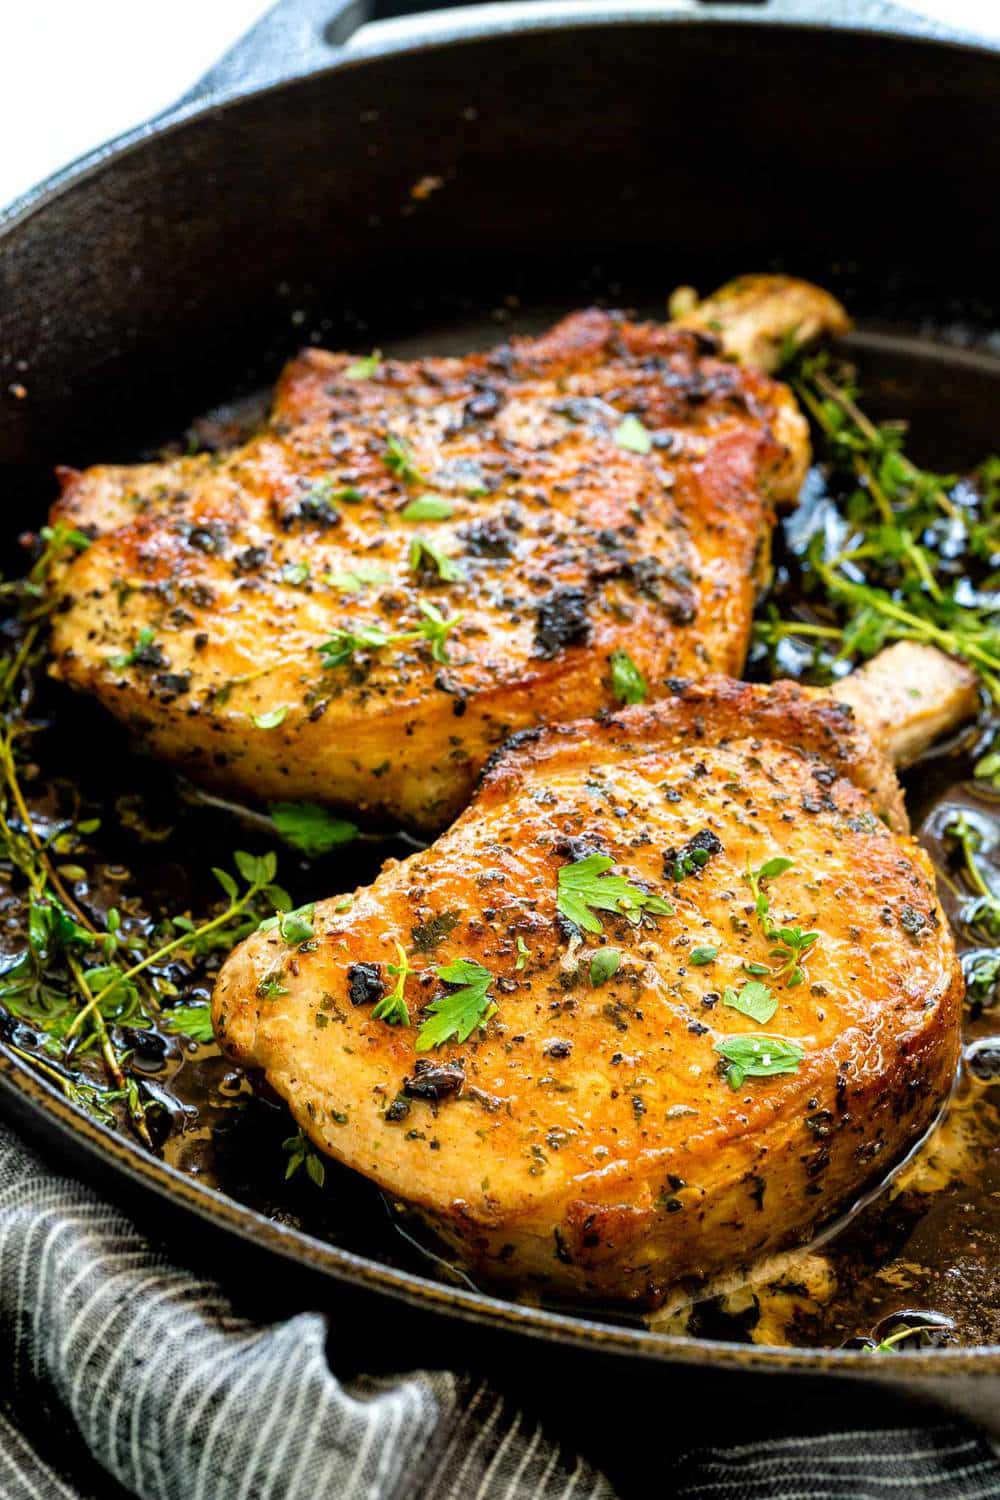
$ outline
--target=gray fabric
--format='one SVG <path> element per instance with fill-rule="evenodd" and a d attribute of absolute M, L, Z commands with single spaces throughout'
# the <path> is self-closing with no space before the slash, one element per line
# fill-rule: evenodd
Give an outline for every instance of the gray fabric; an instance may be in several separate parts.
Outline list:
<path fill-rule="evenodd" d="M 563 1450 L 539 1423 L 485 1384 L 447 1372 L 416 1371 L 394 1377 L 338 1380 L 329 1367 L 326 1319 L 309 1312 L 263 1328 L 238 1317 L 220 1287 L 172 1264 L 123 1215 L 85 1186 L 57 1174 L 4 1127 L 0 1127 L 0 1400 L 0 1495 L 6 1500 L 102 1500 L 129 1494 L 160 1500 L 468 1500 L 614 1500 L 618 1491 L 584 1459 Z M 884 1500 L 904 1494 L 919 1500 L 982 1500 L 1000 1496 L 1000 1468 L 977 1435 L 954 1427 L 781 1439 L 742 1448 L 679 1455 L 676 1434 L 668 1450 L 660 1424 L 635 1423 L 623 1434 L 629 1444 L 650 1442 L 648 1460 L 640 1453 L 639 1469 L 662 1494 L 709 1500 L 840 1500 Z"/>

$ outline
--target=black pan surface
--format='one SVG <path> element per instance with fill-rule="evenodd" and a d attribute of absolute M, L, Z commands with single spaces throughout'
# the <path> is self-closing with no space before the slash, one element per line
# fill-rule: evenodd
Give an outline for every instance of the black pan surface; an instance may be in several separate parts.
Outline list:
<path fill-rule="evenodd" d="M 0 423 L 9 537 L 42 519 L 52 462 L 131 457 L 181 433 L 194 413 L 269 383 L 284 357 L 305 341 L 407 352 L 477 348 L 592 299 L 661 313 L 665 291 L 681 280 L 706 287 L 749 266 L 809 273 L 837 290 L 861 316 L 856 352 L 884 414 L 911 416 L 925 449 L 916 455 L 941 468 L 971 465 L 995 444 L 998 313 L 993 273 L 998 228 L 981 209 L 990 155 L 1000 148 L 1000 63 L 994 51 L 855 27 L 820 30 L 800 6 L 768 25 L 742 6 L 699 23 L 677 16 L 512 21 L 495 35 L 456 24 L 456 38 L 359 54 L 279 86 L 183 110 L 81 164 L 12 212 L 3 227 L 0 355 L 9 381 Z M 981 1377 L 1000 1373 L 998 1350 L 945 1348 L 897 1355 L 889 1368 L 854 1350 L 793 1349 L 662 1335 L 593 1314 L 516 1305 L 435 1276 L 425 1259 L 385 1249 L 394 1229 L 333 1244 L 218 1191 L 188 1161 L 160 1162 L 74 1110 L 10 1054 L 0 1051 L 2 1102 L 33 1134 L 163 1203 L 340 1283 L 517 1334 L 716 1369 L 831 1370 L 923 1386 L 947 1375 L 950 1400 L 989 1406 Z M 409 190 L 430 174 L 441 186 L 423 198 Z M 975 160 L 956 144 L 975 138 Z"/>

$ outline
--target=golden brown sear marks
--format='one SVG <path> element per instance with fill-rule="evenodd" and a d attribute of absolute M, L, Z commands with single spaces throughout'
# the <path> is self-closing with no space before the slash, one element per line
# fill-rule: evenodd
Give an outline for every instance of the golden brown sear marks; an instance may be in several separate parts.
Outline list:
<path fill-rule="evenodd" d="M 678 1280 L 709 1278 L 801 1241 L 897 1160 L 928 1126 L 946 1095 L 956 1066 L 962 978 L 926 854 L 899 828 L 903 816 L 893 775 L 847 708 L 785 682 L 765 689 L 711 678 L 602 720 L 528 732 L 496 758 L 471 806 L 431 848 L 386 868 L 370 888 L 316 905 L 313 941 L 294 949 L 275 930 L 250 937 L 224 965 L 213 1001 L 218 1039 L 236 1060 L 262 1070 L 316 1146 L 418 1207 L 478 1276 L 556 1292 L 657 1304 Z M 602 880 L 624 881 L 633 905 L 590 906 L 601 928 L 589 931 L 558 893 L 568 871 L 582 866 L 599 901 Z M 470 1032 L 428 1047 L 428 1024 L 468 1006 Z M 817 933 L 789 966 L 765 923 L 789 933 Z M 763 918 L 746 873 L 775 860 Z M 733 1045 L 753 1050 L 743 1077 L 719 1049 Z M 376 1012 L 395 996 L 408 1011 L 392 1025 Z M 784 1055 L 794 1067 L 769 1077 L 769 1062 Z"/>
<path fill-rule="evenodd" d="M 92 536 L 91 545 L 56 571 L 52 671 L 98 698 L 148 746 L 195 778 L 264 798 L 313 798 L 433 830 L 461 809 L 488 754 L 513 731 L 615 707 L 614 653 L 627 653 L 656 699 L 674 678 L 741 670 L 755 592 L 767 562 L 774 501 L 794 494 L 809 450 L 805 424 L 786 387 L 723 358 L 711 333 L 643 323 L 593 309 L 567 318 L 549 333 L 466 358 L 366 362 L 311 350 L 292 363 L 279 382 L 272 418 L 259 434 L 236 450 L 135 466 L 62 471 L 63 493 L 51 517 Z"/>

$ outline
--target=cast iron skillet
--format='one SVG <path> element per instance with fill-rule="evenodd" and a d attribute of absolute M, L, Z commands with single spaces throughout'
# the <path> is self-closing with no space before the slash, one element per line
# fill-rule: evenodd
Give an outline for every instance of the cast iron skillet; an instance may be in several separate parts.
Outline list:
<path fill-rule="evenodd" d="M 872 329 L 923 333 L 900 364 L 916 404 L 962 414 L 965 460 L 995 448 L 996 366 L 956 344 L 945 325 L 995 327 L 1000 228 L 990 209 L 1000 166 L 1000 48 L 957 36 L 889 6 L 856 4 L 834 19 L 820 0 L 775 0 L 762 6 L 634 3 L 615 10 L 572 0 L 458 10 L 343 47 L 357 23 L 394 14 L 395 0 L 357 0 L 333 14 L 333 0 L 284 0 L 178 108 L 103 148 L 27 195 L 0 220 L 0 445 L 7 540 L 44 513 L 53 462 L 87 463 L 172 434 L 220 397 L 272 379 L 282 358 L 312 333 L 333 348 L 412 338 L 415 347 L 477 346 L 492 311 L 518 304 L 568 309 L 598 295 L 636 304 L 682 280 L 706 287 L 737 271 L 783 266 L 838 289 Z M 506 1334 L 664 1362 L 724 1379 L 747 1371 L 865 1377 L 946 1401 L 996 1423 L 1000 1349 L 929 1350 L 879 1359 L 857 1352 L 782 1349 L 663 1337 L 450 1288 L 329 1246 L 266 1219 L 160 1164 L 73 1110 L 36 1077 L 0 1054 L 0 1104 L 22 1127 L 119 1191 L 136 1190 L 197 1234 L 197 1219 L 300 1272 L 320 1271 L 364 1302 L 364 1293 Z"/>

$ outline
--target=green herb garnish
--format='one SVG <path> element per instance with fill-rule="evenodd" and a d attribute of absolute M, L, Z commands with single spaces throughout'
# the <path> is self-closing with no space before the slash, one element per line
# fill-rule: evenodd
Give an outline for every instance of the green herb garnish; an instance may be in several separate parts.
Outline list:
<path fill-rule="evenodd" d="M 322 1188 L 325 1182 L 325 1163 L 300 1128 L 295 1135 L 282 1142 L 282 1148 L 288 1155 L 284 1179 L 289 1180 L 304 1166 L 308 1177 L 316 1187 Z"/>
<path fill-rule="evenodd" d="M 265 931 L 277 928 L 283 941 L 290 946 L 297 946 L 314 938 L 313 920 L 315 912 L 314 902 L 292 910 L 282 911 L 274 916 L 261 922 L 258 930 Z"/>
<path fill-rule="evenodd" d="M 611 653 L 610 659 L 613 691 L 617 701 L 626 704 L 637 704 L 645 701 L 648 694 L 648 686 L 644 676 L 629 654 L 623 650 Z"/>
<path fill-rule="evenodd" d="M 704 966 L 710 964 L 717 957 L 719 950 L 716 945 L 700 945 L 691 950 L 688 961 L 694 966 Z"/>
<path fill-rule="evenodd" d="M 944 830 L 945 834 L 956 842 L 961 855 L 963 872 L 975 894 L 964 904 L 961 915 L 966 923 L 992 941 L 1000 937 L 1000 896 L 988 880 L 979 857 L 982 851 L 983 841 L 981 832 L 962 812 L 947 821 Z"/>
<path fill-rule="evenodd" d="M 324 583 L 344 593 L 353 593 L 360 592 L 368 585 L 387 583 L 391 581 L 391 572 L 377 564 L 358 561 L 351 570 L 335 574 L 329 573 L 324 576 Z"/>
<path fill-rule="evenodd" d="M 325 807 L 309 802 L 282 802 L 270 805 L 270 816 L 279 835 L 289 844 L 311 858 L 320 857 L 339 845 L 352 841 L 358 834 L 357 824 L 335 817 Z"/>
<path fill-rule="evenodd" d="M 441 495 L 428 493 L 411 500 L 400 512 L 401 518 L 408 521 L 431 521 L 449 519 L 454 513 L 454 503 Z"/>
<path fill-rule="evenodd" d="M 768 986 L 759 981 L 752 980 L 745 983 L 739 991 L 729 986 L 723 991 L 722 1004 L 734 1009 L 750 1018 L 759 1024 L 766 1025 L 772 1018 L 778 1008 L 778 1003 Z"/>
<path fill-rule="evenodd" d="M 201 1044 L 211 1044 L 214 1040 L 210 1006 L 206 1004 L 175 1005 L 162 1013 L 161 1024 L 169 1031 L 181 1034 Z"/>
<path fill-rule="evenodd" d="M 411 569 L 418 572 L 427 565 L 436 570 L 442 580 L 448 582 L 460 581 L 465 576 L 463 567 L 436 544 L 418 536 L 411 541 L 409 552 L 409 562 Z"/>
<path fill-rule="evenodd" d="M 258 729 L 266 731 L 279 727 L 284 721 L 288 712 L 288 705 L 281 705 L 275 708 L 256 715 L 251 715 L 252 721 Z"/>
<path fill-rule="evenodd" d="M 310 574 L 310 568 L 308 563 L 303 561 L 289 562 L 284 565 L 281 572 L 281 581 L 285 584 L 292 587 L 300 587 L 308 581 Z"/>
<path fill-rule="evenodd" d="M 751 887 L 758 923 L 765 938 L 774 945 L 770 951 L 770 957 L 779 963 L 779 968 L 773 972 L 760 965 L 745 965 L 750 973 L 770 973 L 775 980 L 785 979 L 788 986 L 792 987 L 802 982 L 804 975 L 801 964 L 808 952 L 820 938 L 817 931 L 805 931 L 799 926 L 782 926 L 774 922 L 770 915 L 770 903 L 764 888 L 767 882 L 776 878 L 792 867 L 793 861 L 783 856 L 774 856 L 761 864 L 756 870 L 748 867 L 744 877 Z"/>
<path fill-rule="evenodd" d="M 674 910 L 666 901 L 629 882 L 622 876 L 613 876 L 606 873 L 613 867 L 614 859 L 597 853 L 593 853 L 580 860 L 560 868 L 557 879 L 557 907 L 560 913 L 577 927 L 592 934 L 602 932 L 602 923 L 593 911 L 598 910 L 621 915 L 633 924 L 639 922 L 644 914 L 669 915 Z"/>
<path fill-rule="evenodd" d="M 381 350 L 374 350 L 369 356 L 361 357 L 346 368 L 344 373 L 347 378 L 353 380 L 364 380 L 373 378 L 378 371 L 382 357 Z"/>
<path fill-rule="evenodd" d="M 518 935 L 516 943 L 516 949 L 518 956 L 515 965 L 515 970 L 520 971 L 524 969 L 527 961 L 531 956 L 531 951 L 526 945 L 522 936 Z"/>
<path fill-rule="evenodd" d="M 818 425 L 831 475 L 844 483 L 836 514 L 828 514 L 796 545 L 804 593 L 815 606 L 810 619 L 783 618 L 773 603 L 755 627 L 755 640 L 768 649 L 775 675 L 783 675 L 780 649 L 787 640 L 812 649 L 812 676 L 828 682 L 845 662 L 871 657 L 889 641 L 908 639 L 932 644 L 972 665 L 995 704 L 1000 704 L 1000 617 L 992 600 L 1000 580 L 1000 459 L 987 459 L 969 486 L 919 467 L 905 454 L 906 424 L 897 422 L 873 423 L 859 407 L 852 372 L 836 372 L 827 355 L 803 358 L 791 373 L 793 388 Z"/>
<path fill-rule="evenodd" d="M 648 454 L 652 447 L 652 437 L 643 424 L 635 415 L 628 414 L 614 430 L 613 441 L 621 448 L 642 455 Z"/>
<path fill-rule="evenodd" d="M 384 464 L 405 484 L 416 484 L 423 481 L 424 476 L 416 464 L 412 453 L 407 443 L 394 434 L 388 433 L 386 439 L 386 445 L 383 457 Z"/>
<path fill-rule="evenodd" d="M 132 647 L 128 653 L 114 655 L 108 658 L 109 665 L 116 670 L 124 670 L 142 660 L 144 653 L 155 644 L 155 629 L 150 626 L 144 626 L 139 629 Z"/>
<path fill-rule="evenodd" d="M 408 1007 L 405 1000 L 405 985 L 413 972 L 403 946 L 396 940 L 398 964 L 387 963 L 386 967 L 389 973 L 396 976 L 396 983 L 392 991 L 385 995 L 374 1007 L 371 1013 L 373 1019 L 380 1019 L 391 1025 L 408 1025 L 410 1020 Z"/>
<path fill-rule="evenodd" d="M 591 986 L 597 988 L 607 982 L 619 969 L 621 962 L 621 955 L 616 949 L 602 948 L 593 954 L 589 968 L 589 975 Z"/>
<path fill-rule="evenodd" d="M 488 969 L 474 961 L 462 958 L 437 968 L 436 975 L 441 981 L 456 988 L 435 998 L 427 1007 L 428 1018 L 423 1022 L 416 1038 L 415 1047 L 417 1051 L 427 1051 L 437 1047 L 453 1037 L 460 1043 L 465 1042 L 477 1027 L 484 1027 L 497 1010 L 488 993 L 495 979 Z"/>
<path fill-rule="evenodd" d="M 741 1035 L 727 1038 L 715 1044 L 715 1050 L 729 1065 L 725 1076 L 732 1090 L 739 1089 L 747 1077 L 766 1077 L 797 1072 L 805 1052 L 796 1042 L 782 1037 L 762 1035 Z"/>
<path fill-rule="evenodd" d="M 444 663 L 448 661 L 447 646 L 447 637 L 464 616 L 462 611 L 446 619 L 430 601 L 422 600 L 417 605 L 425 619 L 417 624 L 411 638 L 422 637 L 431 645 L 431 657 L 437 662 Z"/>

